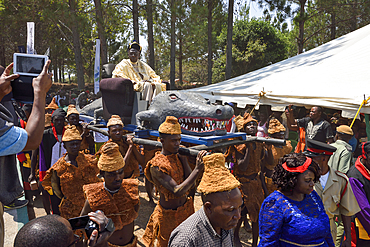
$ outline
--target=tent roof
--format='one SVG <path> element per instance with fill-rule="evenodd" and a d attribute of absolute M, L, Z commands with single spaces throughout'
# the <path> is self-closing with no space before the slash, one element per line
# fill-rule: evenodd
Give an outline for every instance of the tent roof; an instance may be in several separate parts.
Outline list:
<path fill-rule="evenodd" d="M 315 48 L 307 52 L 260 69 L 219 83 L 187 90 L 187 91 L 199 93 L 212 102 L 218 100 L 238 103 L 238 107 L 243 107 L 247 104 L 255 105 L 261 92 L 266 93 L 259 103 L 268 104 L 277 107 L 282 107 L 290 104 L 311 106 L 318 105 L 328 108 L 339 109 L 348 117 L 353 117 L 359 106 L 364 99 L 364 93 L 367 99 L 370 95 L 370 24 L 362 28 Z M 370 105 L 362 107 L 361 112 L 370 113 Z"/>

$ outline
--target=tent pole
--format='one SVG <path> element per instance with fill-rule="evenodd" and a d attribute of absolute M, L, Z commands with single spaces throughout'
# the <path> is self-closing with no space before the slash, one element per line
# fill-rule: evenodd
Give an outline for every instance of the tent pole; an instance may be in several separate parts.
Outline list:
<path fill-rule="evenodd" d="M 361 104 L 352 122 L 350 126 L 351 129 L 361 109 L 364 104 L 367 104 L 370 99 L 370 97 L 365 100 L 366 99 L 364 99 Z"/>

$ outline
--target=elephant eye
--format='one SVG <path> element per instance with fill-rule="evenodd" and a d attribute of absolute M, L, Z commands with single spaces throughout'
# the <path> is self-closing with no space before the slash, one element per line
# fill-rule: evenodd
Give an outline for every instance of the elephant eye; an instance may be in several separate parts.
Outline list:
<path fill-rule="evenodd" d="M 170 94 L 169 96 L 171 100 L 175 100 L 179 98 L 174 94 Z"/>

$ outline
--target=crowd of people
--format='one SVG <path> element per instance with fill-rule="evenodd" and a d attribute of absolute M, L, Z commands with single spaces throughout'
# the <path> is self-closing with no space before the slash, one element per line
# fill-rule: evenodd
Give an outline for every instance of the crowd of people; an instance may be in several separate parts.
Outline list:
<path fill-rule="evenodd" d="M 239 233 L 242 226 L 252 233 L 252 246 L 361 246 L 368 246 L 370 239 L 370 142 L 364 141 L 369 125 L 368 115 L 363 115 L 350 127 L 351 120 L 343 118 L 335 111 L 326 111 L 318 105 L 308 110 L 289 105 L 284 112 L 277 112 L 266 106 L 238 113 L 234 103 L 227 103 L 235 109 L 235 114 L 226 127 L 229 132 L 244 132 L 249 136 L 287 140 L 285 146 L 266 142 L 253 141 L 210 151 L 201 150 L 195 158 L 179 154 L 181 144 L 181 127 L 176 117 L 168 116 L 158 129 L 161 148 L 145 145 L 138 145 L 133 142 L 133 134 L 126 131 L 121 117 L 113 114 L 107 123 L 108 137 L 104 142 L 97 142 L 87 123 L 80 121 L 79 113 L 72 101 L 73 97 L 59 94 L 52 97 L 47 94 L 52 84 L 47 62 L 43 71 L 33 82 L 35 97 L 33 104 L 26 104 L 22 107 L 27 119 L 17 120 L 5 97 L 11 92 L 10 81 L 18 75 L 10 75 L 11 65 L 6 68 L 0 78 L 0 162 L 0 231 L 0 246 L 3 246 L 4 236 L 3 207 L 7 210 L 27 206 L 30 221 L 21 228 L 14 241 L 14 247 L 35 246 L 137 246 L 139 242 L 146 246 L 241 246 Z M 129 59 L 123 61 L 113 72 L 114 77 L 139 74 L 141 78 L 133 81 L 135 90 L 142 92 L 148 101 L 162 90 L 159 77 L 145 64 L 138 59 L 142 48 L 135 41 L 128 48 Z M 139 212 L 140 201 L 138 178 L 143 170 L 145 178 L 145 187 L 150 203 L 155 205 L 142 238 L 135 235 L 135 219 L 141 216 Z M 41 194 L 46 216 L 36 217 L 31 204 L 35 194 Z M 194 196 L 201 195 L 202 207 L 196 213 L 194 207 Z M 18 181 L 16 156 L 21 164 L 23 187 Z M 81 225 L 75 222 L 87 215 L 90 221 Z M 153 199 L 153 187 L 160 196 L 156 205 Z M 24 192 L 26 200 L 19 199 Z"/>

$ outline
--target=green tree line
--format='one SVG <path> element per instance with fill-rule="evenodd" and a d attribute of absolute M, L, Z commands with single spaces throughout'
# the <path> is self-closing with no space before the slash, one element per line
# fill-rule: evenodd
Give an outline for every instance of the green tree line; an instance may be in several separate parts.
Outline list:
<path fill-rule="evenodd" d="M 189 83 L 206 84 L 214 83 L 264 67 L 313 48 L 364 26 L 370 23 L 370 0 L 255 0 L 264 12 L 264 16 L 260 19 L 250 18 L 247 1 L 238 1 L 239 10 L 234 9 L 234 0 L 225 1 L 219 0 L 66 0 L 0 0 L 0 20 L 4 28 L 0 35 L 0 64 L 5 66 L 11 62 L 13 53 L 18 51 L 18 46 L 26 46 L 27 22 L 35 22 L 35 49 L 38 54 L 44 54 L 49 47 L 55 81 L 64 82 L 65 74 L 72 75 L 79 88 L 83 89 L 86 83 L 92 83 L 95 51 L 95 41 L 98 37 L 101 41 L 101 64 L 110 63 L 116 64 L 127 56 L 126 47 L 134 39 L 149 46 L 141 55 L 163 80 L 169 80 L 172 87 L 188 87 Z M 286 23 L 292 20 L 291 30 Z"/>

